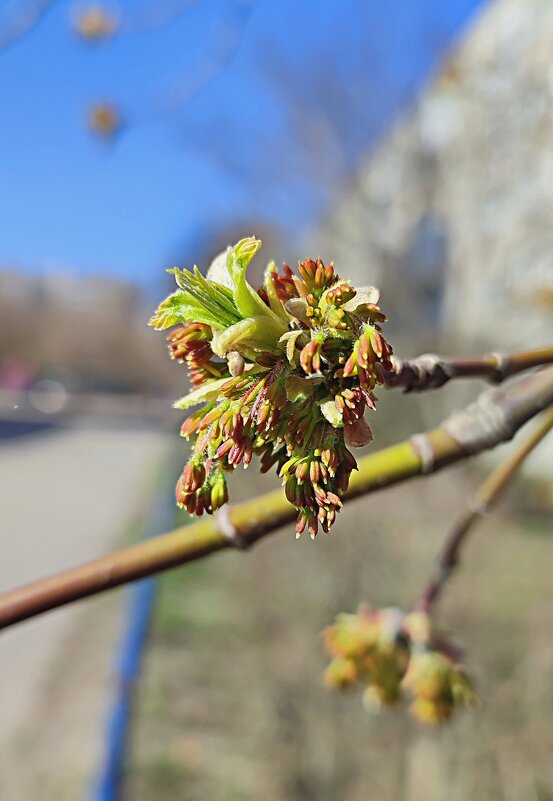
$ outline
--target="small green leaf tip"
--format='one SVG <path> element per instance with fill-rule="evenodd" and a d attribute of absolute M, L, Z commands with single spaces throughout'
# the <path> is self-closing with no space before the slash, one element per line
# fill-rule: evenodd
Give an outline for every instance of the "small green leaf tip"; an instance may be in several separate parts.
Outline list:
<path fill-rule="evenodd" d="M 348 448 L 367 444 L 373 436 L 363 415 L 376 404 L 375 390 L 390 369 L 392 351 L 380 328 L 386 318 L 377 305 L 379 291 L 370 287 L 358 289 L 336 275 L 333 265 L 309 259 L 299 264 L 297 275 L 286 264 L 280 273 L 273 262 L 265 270 L 263 285 L 256 289 L 246 280 L 247 269 L 262 243 L 254 237 L 245 238 L 216 257 L 205 278 L 196 266 L 193 270 L 171 269 L 179 288 L 161 303 L 150 323 L 159 330 L 172 327 L 168 337 L 171 357 L 186 364 L 194 389 L 174 404 L 178 409 L 199 406 L 182 424 L 181 435 L 194 440 L 192 457 L 176 486 L 177 503 L 192 514 L 213 513 L 228 497 L 224 473 L 251 462 L 254 455 L 259 456 L 263 473 L 274 467 L 280 472 L 286 497 L 298 509 L 297 536 L 307 529 L 313 538 L 320 527 L 327 532 L 336 519 L 356 461 Z"/>
<path fill-rule="evenodd" d="M 252 236 L 240 240 L 230 251 L 233 255 L 233 261 L 245 269 L 260 250 L 262 246 L 262 241 Z"/>
<path fill-rule="evenodd" d="M 287 330 L 286 324 L 272 310 L 264 301 L 257 292 L 246 280 L 246 273 L 248 265 L 261 248 L 262 242 L 252 237 L 241 240 L 227 251 L 227 268 L 234 285 L 234 301 L 238 310 L 244 318 L 266 317 L 271 318 L 280 331 L 279 336 Z"/>
<path fill-rule="evenodd" d="M 157 330 L 164 330 L 179 323 L 200 322 L 212 326 L 219 326 L 223 324 L 232 324 L 236 318 L 236 314 L 229 311 L 217 304 L 216 299 L 205 296 L 200 299 L 183 290 L 177 290 L 166 298 L 160 305 L 151 319 L 149 324 Z"/>

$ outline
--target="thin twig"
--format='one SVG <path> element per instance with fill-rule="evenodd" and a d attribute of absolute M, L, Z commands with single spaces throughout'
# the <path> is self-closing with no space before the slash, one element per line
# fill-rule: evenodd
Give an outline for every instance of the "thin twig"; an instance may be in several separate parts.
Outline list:
<path fill-rule="evenodd" d="M 132 128 L 164 119 L 180 111 L 225 72 L 237 54 L 247 30 L 249 19 L 255 9 L 257 0 L 233 0 L 229 16 L 218 20 L 218 28 L 215 42 L 210 48 L 205 48 L 201 60 L 196 69 L 192 69 L 177 87 L 159 96 L 150 105 L 142 104 L 135 112 L 129 111 L 124 115 L 127 122 L 127 128 Z"/>
<path fill-rule="evenodd" d="M 553 363 L 553 346 L 511 354 L 491 353 L 475 359 L 459 359 L 446 357 L 435 354 L 424 354 L 416 358 L 408 360 L 394 359 L 394 371 L 385 374 L 387 387 L 403 387 L 406 392 L 427 390 L 441 387 L 450 380 L 456 378 L 476 377 L 495 383 L 499 383 L 521 372 L 541 366 Z"/>
<path fill-rule="evenodd" d="M 123 17 L 123 20 L 116 34 L 121 35 L 141 33 L 149 33 L 163 28 L 171 24 L 200 4 L 201 0 L 177 0 L 177 2 L 160 4 L 158 3 L 149 4 L 147 9 L 136 9 L 131 13 Z"/>
<path fill-rule="evenodd" d="M 553 406 L 543 413 L 534 429 L 490 474 L 474 494 L 467 504 L 466 508 L 449 532 L 432 575 L 415 605 L 418 610 L 429 612 L 442 593 L 445 586 L 458 565 L 461 549 L 468 535 L 474 528 L 477 523 L 490 509 L 500 496 L 515 475 L 526 458 L 553 428 Z"/>
<path fill-rule="evenodd" d="M 547 369 L 525 377 L 511 387 L 490 390 L 477 402 L 466 408 L 467 426 L 462 424 L 462 413 L 457 413 L 437 428 L 418 437 L 380 451 L 360 460 L 359 471 L 353 474 L 345 498 L 352 499 L 430 472 L 434 472 L 511 438 L 522 425 L 542 410 L 553 404 L 553 369 Z M 0 628 L 9 626 L 65 604 L 200 558 L 232 546 L 230 538 L 220 530 L 217 519 L 212 518 L 176 530 L 48 578 L 42 579 L 0 595 Z M 292 521 L 296 513 L 280 491 L 276 491 L 230 509 L 227 523 L 233 527 L 243 546 L 250 545 Z M 421 441 L 425 442 L 425 457 L 421 455 Z"/>

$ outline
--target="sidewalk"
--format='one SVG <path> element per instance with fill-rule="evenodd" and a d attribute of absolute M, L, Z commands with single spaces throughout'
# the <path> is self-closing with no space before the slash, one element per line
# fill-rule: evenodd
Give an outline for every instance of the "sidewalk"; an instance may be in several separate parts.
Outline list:
<path fill-rule="evenodd" d="M 121 630 L 121 592 L 113 592 L 102 598 L 85 601 L 0 634 L 0 801 L 43 801 L 86 798 L 87 783 L 98 761 L 116 642 Z M 149 429 L 91 429 L 56 432 L 0 444 L 0 590 L 99 556 L 117 546 L 133 521 L 139 519 L 148 501 L 148 487 L 169 445 L 168 436 Z"/>

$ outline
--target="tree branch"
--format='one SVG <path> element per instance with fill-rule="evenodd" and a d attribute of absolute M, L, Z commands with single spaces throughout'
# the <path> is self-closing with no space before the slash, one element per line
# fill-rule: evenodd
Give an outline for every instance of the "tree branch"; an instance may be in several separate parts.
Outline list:
<path fill-rule="evenodd" d="M 239 50 L 247 30 L 249 19 L 255 9 L 257 0 L 234 0 L 230 5 L 230 13 L 224 18 L 218 19 L 216 39 L 212 46 L 204 50 L 201 60 L 196 67 L 189 71 L 179 85 L 161 94 L 150 103 L 142 102 L 134 109 L 123 109 L 122 113 L 125 123 L 123 130 L 127 130 L 164 119 L 180 111 L 207 87 L 227 70 Z"/>
<path fill-rule="evenodd" d="M 410 360 L 394 359 L 394 371 L 385 375 L 387 387 L 403 387 L 406 392 L 427 390 L 441 387 L 450 380 L 456 378 L 473 377 L 485 379 L 493 383 L 499 383 L 521 372 L 540 366 L 553 363 L 553 346 L 520 352 L 513 354 L 491 353 L 475 359 L 457 359 L 439 356 L 435 354 L 425 354 Z"/>
<path fill-rule="evenodd" d="M 415 609 L 429 613 L 432 607 L 441 595 L 446 584 L 459 563 L 461 548 L 469 533 L 474 529 L 475 525 L 490 509 L 506 488 L 526 458 L 553 428 L 553 406 L 540 417 L 537 425 L 527 437 L 490 474 L 468 502 L 466 508 L 449 532 L 433 573 L 415 605 Z"/>
<path fill-rule="evenodd" d="M 221 517 L 216 517 L 184 527 L 48 578 L 42 579 L 0 595 L 0 629 L 65 604 L 200 558 L 231 546 L 247 547 L 292 521 L 297 514 L 280 489 L 233 508 Z M 553 369 L 545 369 L 522 379 L 511 387 L 489 390 L 463 411 L 455 414 L 435 429 L 360 459 L 358 472 L 353 474 L 345 497 L 349 500 L 426 473 L 434 472 L 509 439 L 528 420 L 553 403 Z"/>
<path fill-rule="evenodd" d="M 202 0 L 176 0 L 176 2 L 160 4 L 159 2 L 151 4 L 146 10 L 135 9 L 134 13 L 126 15 L 117 33 L 121 35 L 141 33 L 147 33 L 159 30 L 174 22 L 187 13 L 200 3 Z"/>

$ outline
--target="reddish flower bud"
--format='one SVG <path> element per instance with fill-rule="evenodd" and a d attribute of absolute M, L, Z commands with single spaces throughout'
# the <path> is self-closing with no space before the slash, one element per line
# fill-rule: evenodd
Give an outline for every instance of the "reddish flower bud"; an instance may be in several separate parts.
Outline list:
<path fill-rule="evenodd" d="M 206 473 L 204 465 L 198 462 L 193 459 L 185 465 L 182 478 L 182 485 L 185 492 L 195 492 L 203 483 L 205 479 Z"/>

